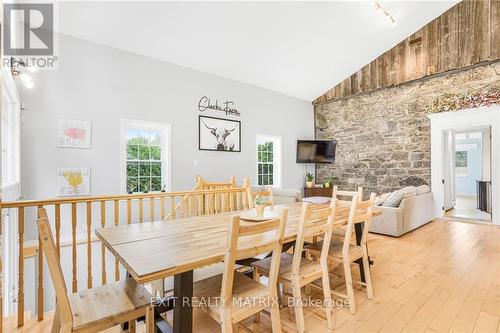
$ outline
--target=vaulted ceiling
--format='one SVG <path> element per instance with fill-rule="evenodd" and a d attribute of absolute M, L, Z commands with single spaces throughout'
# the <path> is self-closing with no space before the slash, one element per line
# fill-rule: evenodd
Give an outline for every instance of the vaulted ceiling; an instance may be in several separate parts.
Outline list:
<path fill-rule="evenodd" d="M 458 1 L 383 1 L 379 2 L 396 18 L 397 26 L 392 26 L 385 16 L 375 9 L 372 1 L 340 1 L 336 2 L 59 2 L 59 31 L 65 34 L 205 72 L 279 92 L 302 99 L 311 101 L 410 35 L 454 5 Z"/>

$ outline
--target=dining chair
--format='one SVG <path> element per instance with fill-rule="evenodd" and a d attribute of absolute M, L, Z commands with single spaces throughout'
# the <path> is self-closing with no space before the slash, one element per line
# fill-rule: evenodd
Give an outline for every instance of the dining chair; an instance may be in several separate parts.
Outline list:
<path fill-rule="evenodd" d="M 281 326 L 276 283 L 288 210 L 282 207 L 280 217 L 258 223 L 242 221 L 239 216 L 234 216 L 229 228 L 223 273 L 194 283 L 194 301 L 198 300 L 202 310 L 206 312 L 221 325 L 222 333 L 233 332 L 233 328 L 242 320 L 252 316 L 270 306 L 272 332 L 281 332 Z M 267 286 L 247 276 L 236 271 L 236 261 L 257 256 L 257 255 L 271 252 L 269 281 Z"/>
<path fill-rule="evenodd" d="M 338 190 L 338 186 L 333 186 L 332 195 L 332 200 L 337 200 L 337 206 L 350 207 L 352 201 L 347 199 L 352 197 L 357 194 L 357 200 L 361 202 L 363 195 L 363 187 L 358 187 L 356 191 Z M 332 234 L 332 239 L 339 239 L 343 240 L 345 235 L 345 225 L 340 227 L 334 227 Z M 339 200 L 339 197 L 344 198 Z"/>
<path fill-rule="evenodd" d="M 255 208 L 255 200 L 256 196 L 268 198 L 264 202 L 264 206 L 274 206 L 274 201 L 272 188 L 270 187 L 263 191 L 252 191 L 251 188 L 248 188 L 249 208 L 251 209 Z"/>
<path fill-rule="evenodd" d="M 135 332 L 137 318 L 145 316 L 146 320 L 146 331 L 150 333 L 154 332 L 154 319 L 153 308 L 151 304 L 151 296 L 144 287 L 137 285 L 134 280 L 129 279 L 74 293 L 68 293 L 64 279 L 52 232 L 45 208 L 38 210 L 39 217 L 37 221 L 39 234 L 46 260 L 56 293 L 56 306 L 51 333 L 60 332 L 64 333 L 75 332 L 98 332 L 128 322 L 130 327 L 129 332 Z"/>
<path fill-rule="evenodd" d="M 324 289 L 324 300 L 326 305 L 325 309 L 326 313 L 328 328 L 333 330 L 334 326 L 334 319 L 329 280 L 329 274 L 327 258 L 334 216 L 334 211 L 332 206 L 320 206 L 303 202 L 302 207 L 301 214 L 295 246 L 293 254 L 287 253 L 282 253 L 278 277 L 278 282 L 282 284 L 285 291 L 291 288 L 293 297 L 297 330 L 301 333 L 305 332 L 305 326 L 302 299 L 301 288 L 311 283 L 316 280 L 321 279 Z M 302 257 L 305 240 L 318 235 L 323 235 L 324 244 L 319 263 Z M 273 262 L 268 258 L 253 263 L 254 271 L 254 279 L 259 280 L 261 275 L 270 276 Z"/>
<path fill-rule="evenodd" d="M 375 198 L 375 193 L 371 193 L 369 200 L 359 202 L 357 194 L 353 194 L 350 206 L 348 219 L 343 240 L 334 239 L 331 243 L 328 253 L 328 261 L 331 269 L 335 268 L 337 265 L 342 264 L 344 269 L 345 281 L 347 294 L 341 293 L 336 291 L 332 291 L 333 294 L 348 299 L 350 312 L 352 314 L 356 314 L 356 309 L 353 285 L 351 269 L 351 263 L 361 258 L 362 260 L 365 278 L 366 282 L 357 282 L 364 287 L 365 285 L 368 299 L 373 299 L 373 289 L 367 247 L 367 242 L 368 232 L 372 217 Z M 322 250 L 324 246 L 323 240 L 306 246 L 308 254 L 318 259 L 323 254 Z M 362 224 L 362 234 L 360 244 L 358 245 L 352 242 L 353 229 L 356 224 Z M 332 201 L 333 206 L 337 206 L 342 205 L 336 196 Z"/>

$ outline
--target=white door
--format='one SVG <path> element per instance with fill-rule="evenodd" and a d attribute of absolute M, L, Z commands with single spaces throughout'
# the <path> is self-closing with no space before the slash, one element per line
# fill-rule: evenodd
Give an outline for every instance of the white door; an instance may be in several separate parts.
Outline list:
<path fill-rule="evenodd" d="M 455 204 L 455 186 L 454 182 L 455 178 L 455 134 L 453 130 L 443 130 L 443 168 L 444 166 L 442 183 L 444 188 L 444 201 L 442 207 L 444 211 L 446 211 L 453 208 Z"/>

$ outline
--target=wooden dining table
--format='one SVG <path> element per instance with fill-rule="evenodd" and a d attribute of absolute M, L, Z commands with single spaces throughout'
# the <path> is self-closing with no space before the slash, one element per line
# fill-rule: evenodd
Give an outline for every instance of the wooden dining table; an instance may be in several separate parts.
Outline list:
<path fill-rule="evenodd" d="M 243 214 L 244 211 L 180 218 L 172 220 L 122 225 L 96 229 L 96 235 L 125 268 L 131 278 L 140 284 L 147 283 L 174 276 L 173 317 L 173 329 L 164 323 L 159 326 L 159 331 L 166 332 L 187 333 L 192 332 L 192 308 L 190 302 L 193 295 L 193 270 L 223 261 L 225 255 L 228 229 L 232 216 Z M 277 216 L 278 210 L 282 207 L 288 208 L 288 218 L 285 233 L 285 243 L 293 243 L 297 235 L 302 203 L 294 203 L 273 206 Z M 347 224 L 349 208 L 339 208 L 335 215 L 334 225 L 341 226 Z M 265 235 L 260 235 L 246 241 L 256 245 L 264 241 Z M 380 211 L 374 211 L 373 215 L 380 215 Z"/>

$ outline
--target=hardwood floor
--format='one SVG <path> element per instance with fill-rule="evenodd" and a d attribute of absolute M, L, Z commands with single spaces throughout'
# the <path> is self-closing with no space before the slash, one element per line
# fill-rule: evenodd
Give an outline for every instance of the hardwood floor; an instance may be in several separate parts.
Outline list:
<path fill-rule="evenodd" d="M 363 289 L 355 289 L 357 312 L 354 316 L 349 313 L 348 306 L 335 311 L 336 328 L 333 332 L 485 332 L 500 333 L 500 227 L 495 226 L 436 220 L 400 238 L 395 238 L 371 234 L 369 240 L 370 255 L 375 262 L 372 270 L 375 298 L 369 302 Z M 305 311 L 307 332 L 328 332 L 323 309 L 308 307 Z M 50 331 L 50 314 L 43 322 L 29 321 L 23 329 L 13 329 L 13 322 L 4 323 L 4 332 L 44 333 Z M 220 332 L 217 323 L 200 311 L 195 311 L 195 332 Z M 271 332 L 269 316 L 261 315 L 261 323 L 254 323 L 251 319 L 244 321 L 245 325 L 255 332 Z M 293 311 L 283 308 L 281 314 L 284 331 L 294 332 Z M 120 332 L 116 329 L 109 332 Z"/>

